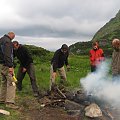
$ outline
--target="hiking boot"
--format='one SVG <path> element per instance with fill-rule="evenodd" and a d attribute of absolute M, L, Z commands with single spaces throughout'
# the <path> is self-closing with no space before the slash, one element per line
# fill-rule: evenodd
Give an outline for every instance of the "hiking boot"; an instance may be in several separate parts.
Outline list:
<path fill-rule="evenodd" d="M 9 108 L 13 109 L 17 109 L 20 108 L 13 103 L 6 103 L 6 107 Z"/>
<path fill-rule="evenodd" d="M 4 104 L 6 102 L 4 101 L 0 101 L 0 104 Z"/>

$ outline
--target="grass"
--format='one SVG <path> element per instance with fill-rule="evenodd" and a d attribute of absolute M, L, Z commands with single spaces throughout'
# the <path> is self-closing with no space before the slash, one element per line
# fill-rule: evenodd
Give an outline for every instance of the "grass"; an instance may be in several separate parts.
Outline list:
<path fill-rule="evenodd" d="M 77 56 L 71 55 L 69 58 L 69 63 L 71 68 L 69 72 L 67 72 L 67 78 L 69 85 L 68 87 L 72 89 L 76 88 L 80 88 L 80 78 L 84 77 L 90 70 L 89 60 L 88 56 Z M 39 59 L 40 58 L 36 58 L 34 62 L 35 62 L 35 66 L 36 72 L 37 83 L 39 87 L 39 89 L 43 90 L 47 90 L 49 88 L 50 68 L 50 61 L 41 62 Z M 28 99 L 25 97 L 27 97 L 32 100 L 34 97 L 32 95 L 31 83 L 30 82 L 29 77 L 26 73 L 26 75 L 23 81 L 23 89 L 21 93 L 17 92 L 17 96 L 16 101 L 19 106 L 23 105 L 24 101 L 24 99 Z M 0 114 L 0 120 L 19 120 L 20 115 L 21 116 L 19 111 L 15 110 L 8 109 L 3 105 L 1 106 L 0 104 L 0 108 L 2 108 L 11 112 L 11 115 L 9 116 L 5 116 Z M 18 65 L 15 69 L 15 72 L 17 72 Z M 59 80 L 59 77 L 58 76 L 56 82 L 60 81 Z"/>

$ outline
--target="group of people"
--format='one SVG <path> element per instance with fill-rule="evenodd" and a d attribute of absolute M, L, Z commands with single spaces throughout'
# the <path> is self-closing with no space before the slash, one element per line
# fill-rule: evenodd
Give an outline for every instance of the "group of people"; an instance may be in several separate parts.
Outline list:
<path fill-rule="evenodd" d="M 15 104 L 16 84 L 13 84 L 14 78 L 13 80 L 14 70 L 14 65 L 13 63 L 14 57 L 17 57 L 19 61 L 20 65 L 18 69 L 17 76 L 17 87 L 18 91 L 21 91 L 22 89 L 22 82 L 24 78 L 26 73 L 28 74 L 30 79 L 33 92 L 33 94 L 36 98 L 37 97 L 40 95 L 38 87 L 36 82 L 35 69 L 32 57 L 30 53 L 26 47 L 18 43 L 20 42 L 16 41 L 12 41 L 15 37 L 15 33 L 11 32 L 9 32 L 9 33 L 0 38 L 0 68 L 1 76 L 0 74 L 1 84 L 0 103 L 2 103 L 6 104 L 6 107 L 13 108 L 19 108 Z M 52 90 L 53 89 L 55 85 L 55 81 L 57 72 L 57 70 L 60 76 L 61 83 L 63 83 L 67 81 L 66 73 L 65 70 L 64 66 L 65 64 L 68 71 L 70 68 L 68 61 L 69 51 L 69 47 L 65 44 L 63 44 L 60 49 L 59 49 L 55 52 L 53 57 L 51 61 L 50 76 L 50 90 Z M 103 51 L 99 46 L 98 42 L 94 41 L 92 45 L 93 47 L 90 51 L 90 58 L 91 72 L 95 72 L 96 71 L 98 66 L 101 62 L 105 60 L 104 53 Z M 119 68 L 120 62 L 120 40 L 118 39 L 114 39 L 112 42 L 113 47 L 114 49 L 112 63 L 112 68 L 113 78 L 116 79 L 120 74 L 120 66 Z"/>
<path fill-rule="evenodd" d="M 24 78 L 26 73 L 29 75 L 33 91 L 33 95 L 36 97 L 40 96 L 39 95 L 39 92 L 38 87 L 36 83 L 35 70 L 33 62 L 33 60 L 30 53 L 29 52 L 26 47 L 22 46 L 18 41 L 11 41 L 14 39 L 15 35 L 13 32 L 8 32 L 10 33 L 6 34 L 1 38 L 0 39 L 0 70 L 1 76 L 0 74 L 1 82 L 0 100 L 0 103 L 2 103 L 6 104 L 6 107 L 17 109 L 19 107 L 15 105 L 15 99 L 16 89 L 16 85 L 13 77 L 14 75 L 14 62 L 13 60 L 15 56 L 19 59 L 20 65 L 17 74 L 17 88 L 20 92 L 22 89 L 22 82 Z"/>
<path fill-rule="evenodd" d="M 112 40 L 112 45 L 113 49 L 112 58 L 111 68 L 112 74 L 112 79 L 114 83 L 118 83 L 120 80 L 120 40 L 115 38 L 115 39 Z M 100 46 L 99 45 L 98 42 L 93 42 L 93 47 L 90 51 L 90 60 L 91 68 L 91 72 L 95 72 L 98 68 L 98 67 L 101 63 L 101 62 L 105 60 L 104 53 L 102 49 L 98 47 Z"/>
<path fill-rule="evenodd" d="M 5 104 L 6 104 L 6 107 L 16 109 L 19 107 L 15 105 L 16 84 L 14 82 L 14 77 L 13 79 L 14 73 L 14 57 L 18 57 L 17 58 L 19 61 L 20 65 L 18 69 L 17 76 L 17 87 L 18 91 L 22 91 L 22 82 L 24 78 L 26 73 L 28 74 L 30 79 L 33 92 L 33 94 L 35 97 L 39 97 L 39 90 L 36 82 L 35 69 L 32 57 L 30 53 L 26 47 L 18 43 L 20 42 L 16 41 L 12 41 L 15 37 L 15 33 L 13 32 L 9 32 L 9 33 L 0 38 L 0 73 L 1 73 L 0 77 L 1 81 L 0 96 L 0 103 Z M 61 48 L 55 52 L 55 53 L 51 61 L 50 80 L 50 90 L 51 90 L 55 83 L 56 75 L 56 70 L 58 70 L 60 75 L 61 79 L 62 82 L 66 81 L 66 75 L 64 67 L 64 63 L 66 64 L 67 68 L 68 69 L 69 69 L 68 58 L 69 53 L 68 50 L 68 46 L 65 44 L 63 44 Z"/>

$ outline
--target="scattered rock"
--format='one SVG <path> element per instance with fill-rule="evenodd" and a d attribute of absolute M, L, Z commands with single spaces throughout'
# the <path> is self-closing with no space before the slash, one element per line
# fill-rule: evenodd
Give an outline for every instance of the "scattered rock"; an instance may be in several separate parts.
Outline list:
<path fill-rule="evenodd" d="M 94 118 L 95 117 L 101 117 L 102 116 L 102 112 L 98 105 L 94 103 L 91 104 L 85 108 L 85 115 L 88 117 Z"/>
<path fill-rule="evenodd" d="M 0 113 L 6 115 L 10 115 L 10 112 L 2 109 L 0 109 Z"/>

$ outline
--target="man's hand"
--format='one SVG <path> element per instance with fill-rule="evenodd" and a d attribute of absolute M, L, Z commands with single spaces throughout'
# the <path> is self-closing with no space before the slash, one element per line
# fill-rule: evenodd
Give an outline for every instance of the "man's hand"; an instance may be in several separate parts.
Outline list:
<path fill-rule="evenodd" d="M 23 73 L 27 71 L 27 69 L 23 67 L 22 71 Z"/>
<path fill-rule="evenodd" d="M 53 72 L 52 75 L 52 79 L 54 79 L 55 81 L 56 76 L 56 72 Z"/>
<path fill-rule="evenodd" d="M 71 66 L 67 65 L 67 71 L 70 71 L 70 67 Z"/>
<path fill-rule="evenodd" d="M 9 68 L 9 72 L 12 76 L 14 72 L 14 68 Z"/>

